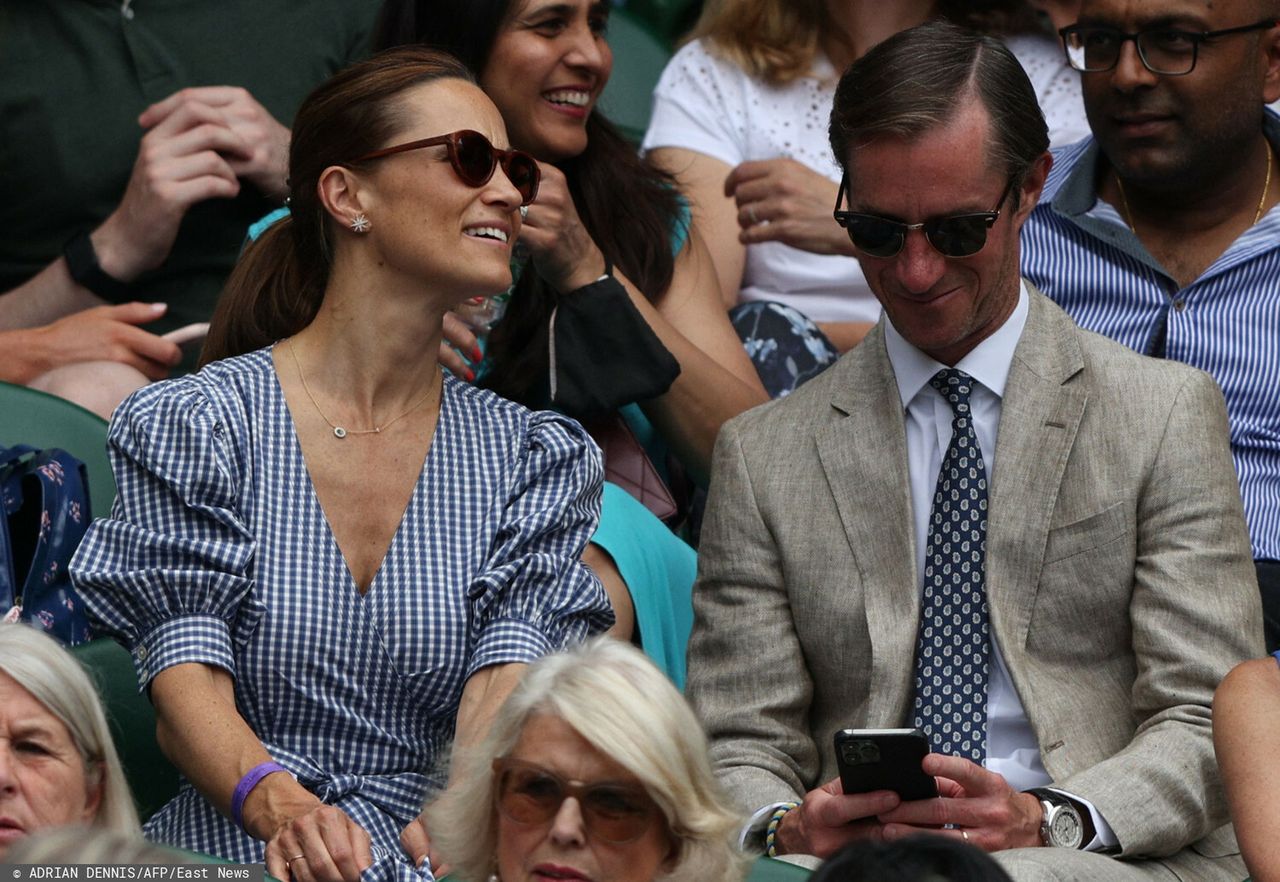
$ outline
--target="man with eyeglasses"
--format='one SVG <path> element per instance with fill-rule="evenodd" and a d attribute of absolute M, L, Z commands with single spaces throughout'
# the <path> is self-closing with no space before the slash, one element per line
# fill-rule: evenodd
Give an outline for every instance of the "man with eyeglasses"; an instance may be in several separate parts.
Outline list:
<path fill-rule="evenodd" d="M 772 854 L 825 857 L 849 840 L 934 832 L 989 850 L 1018 880 L 1233 880 L 1244 877 L 1214 766 L 1210 719 L 1213 689 L 1234 663 L 1261 652 L 1260 614 L 1243 515 L 1233 479 L 1222 396 L 1208 374 L 1144 356 L 1084 330 L 1019 276 L 1019 230 L 1035 205 L 1052 162 L 1034 92 L 1020 66 L 999 42 L 941 22 L 902 32 L 869 52 L 846 72 L 837 88 L 829 138 L 846 175 L 834 216 L 849 235 L 885 316 L 860 345 L 796 393 L 727 422 L 718 439 L 700 553 L 687 692 L 707 728 L 722 781 L 754 820 L 746 833 Z M 839 729 L 921 728 L 931 747 L 922 769 L 937 780 L 940 798 L 904 801 L 892 792 L 844 793 L 833 738 Z M 848 755 L 846 763 L 885 762 L 893 744 Z"/>
<path fill-rule="evenodd" d="M 1023 230 L 1023 274 L 1083 325 L 1149 355 L 1185 362 L 1210 373 L 1226 397 L 1234 456 L 1262 598 L 1268 652 L 1280 648 L 1280 210 L 1280 117 L 1264 106 L 1280 98 L 1280 3 L 1275 0 L 1084 0 L 1077 23 L 1061 31 L 1068 60 L 1081 74 L 1083 95 L 1093 137 L 1058 151 L 1041 201 Z"/>

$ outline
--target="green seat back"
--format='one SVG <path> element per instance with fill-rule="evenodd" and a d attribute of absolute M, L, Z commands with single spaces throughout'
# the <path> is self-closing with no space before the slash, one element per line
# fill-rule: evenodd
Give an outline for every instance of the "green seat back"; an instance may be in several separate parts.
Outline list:
<path fill-rule="evenodd" d="M 144 820 L 177 794 L 179 781 L 178 773 L 161 751 L 156 740 L 154 711 L 148 699 L 139 692 L 137 677 L 130 654 L 113 640 L 102 638 L 71 648 L 71 652 L 86 669 L 98 687 L 116 748 L 122 762 L 139 814 Z"/>
<path fill-rule="evenodd" d="M 614 58 L 612 73 L 600 100 L 600 106 L 608 119 L 617 125 L 626 136 L 637 142 L 641 140 L 648 124 L 651 112 L 652 92 L 671 54 L 670 46 L 624 8 L 613 12 L 610 17 L 608 39 Z"/>
<path fill-rule="evenodd" d="M 639 20 L 643 22 L 656 34 L 662 37 L 670 44 L 674 44 L 694 25 L 701 10 L 703 0 L 626 0 L 625 8 Z"/>
<path fill-rule="evenodd" d="M 65 450 L 85 463 L 88 474 L 91 509 L 95 517 L 107 517 L 116 495 L 116 488 L 106 452 L 107 422 L 96 415 L 62 398 L 21 386 L 0 382 L 0 445 L 9 446 L 24 444 L 40 449 L 54 447 Z"/>
<path fill-rule="evenodd" d="M 801 882 L 811 875 L 811 870 L 787 862 L 762 856 L 753 861 L 745 882 Z"/>

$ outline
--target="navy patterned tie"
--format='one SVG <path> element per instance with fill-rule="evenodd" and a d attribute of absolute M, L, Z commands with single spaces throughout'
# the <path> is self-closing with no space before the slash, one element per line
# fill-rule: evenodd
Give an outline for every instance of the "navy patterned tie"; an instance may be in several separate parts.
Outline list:
<path fill-rule="evenodd" d="M 981 764 L 985 756 L 989 649 L 989 622 L 984 580 L 988 494 L 985 469 L 968 402 L 975 381 L 961 370 L 949 369 L 938 372 L 929 382 L 949 403 L 953 411 L 952 438 L 939 472 L 929 524 L 916 661 L 914 723 L 929 735 L 934 752 L 963 756 Z"/>

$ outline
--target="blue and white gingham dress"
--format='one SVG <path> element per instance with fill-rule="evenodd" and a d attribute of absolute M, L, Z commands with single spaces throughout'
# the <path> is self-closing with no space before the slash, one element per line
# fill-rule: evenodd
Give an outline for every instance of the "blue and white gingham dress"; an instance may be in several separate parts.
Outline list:
<path fill-rule="evenodd" d="M 364 879 L 421 879 L 399 847 L 399 833 L 418 813 L 427 794 L 444 784 L 439 762 L 452 739 L 460 694 L 467 678 L 482 666 L 527 661 L 605 629 L 612 621 L 607 596 L 578 558 L 599 516 L 602 475 L 598 454 L 580 426 L 555 414 L 531 411 L 445 376 L 440 418 L 423 470 L 388 554 L 366 595 L 359 595 L 315 496 L 268 349 L 209 365 L 198 374 L 141 389 L 116 410 L 108 441 L 120 494 L 109 519 L 95 520 L 72 563 L 72 575 L 97 626 L 131 649 L 142 687 L 166 667 L 191 661 L 215 665 L 233 674 L 238 709 L 273 757 L 325 802 L 340 807 L 372 835 L 376 864 Z M 244 862 L 262 861 L 264 845 L 241 832 L 187 783 L 147 824 L 152 839 Z M 379 463 L 352 458 L 351 469 L 374 470 Z"/>

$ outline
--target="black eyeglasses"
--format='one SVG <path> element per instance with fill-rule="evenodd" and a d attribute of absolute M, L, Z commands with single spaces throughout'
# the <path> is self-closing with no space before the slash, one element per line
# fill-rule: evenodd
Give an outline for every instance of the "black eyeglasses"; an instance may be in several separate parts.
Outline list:
<path fill-rule="evenodd" d="M 508 178 L 520 193 L 523 206 L 532 203 L 536 198 L 540 181 L 540 170 L 534 156 L 519 150 L 500 150 L 494 147 L 484 135 L 470 130 L 462 130 L 448 134 L 380 149 L 357 158 L 354 162 L 363 162 L 413 150 L 442 145 L 446 147 L 449 161 L 458 178 L 471 187 L 481 187 L 490 180 L 496 167 L 500 164 Z"/>
<path fill-rule="evenodd" d="M 842 179 L 833 216 L 838 224 L 845 229 L 854 247 L 876 258 L 892 258 L 902 250 L 908 231 L 921 230 L 933 248 L 947 257 L 966 257 L 978 253 L 985 245 L 988 231 L 1000 216 L 1001 209 L 1013 186 L 1014 178 L 1010 179 L 993 210 L 989 211 L 940 217 L 913 224 L 907 224 L 870 214 L 840 210 L 848 191 L 847 174 Z"/>
<path fill-rule="evenodd" d="M 496 805 L 499 812 L 511 821 L 528 825 L 547 824 L 553 820 L 565 799 L 571 796 L 578 800 L 584 825 L 588 834 L 606 842 L 624 843 L 636 840 L 649 830 L 660 810 L 642 786 L 616 782 L 586 783 L 565 780 L 553 772 L 535 764 L 508 757 L 495 760 L 493 766 L 497 778 Z"/>
<path fill-rule="evenodd" d="M 1132 33 L 1103 25 L 1072 25 L 1059 30 L 1070 65 L 1075 69 L 1084 72 L 1102 72 L 1112 70 L 1118 63 L 1123 43 L 1134 41 L 1141 62 L 1150 72 L 1165 76 L 1186 75 L 1194 69 L 1200 45 L 1207 40 L 1230 35 L 1271 28 L 1277 25 L 1278 19 L 1266 19 L 1247 25 L 1213 31 L 1194 32 L 1170 27 L 1155 27 Z"/>

